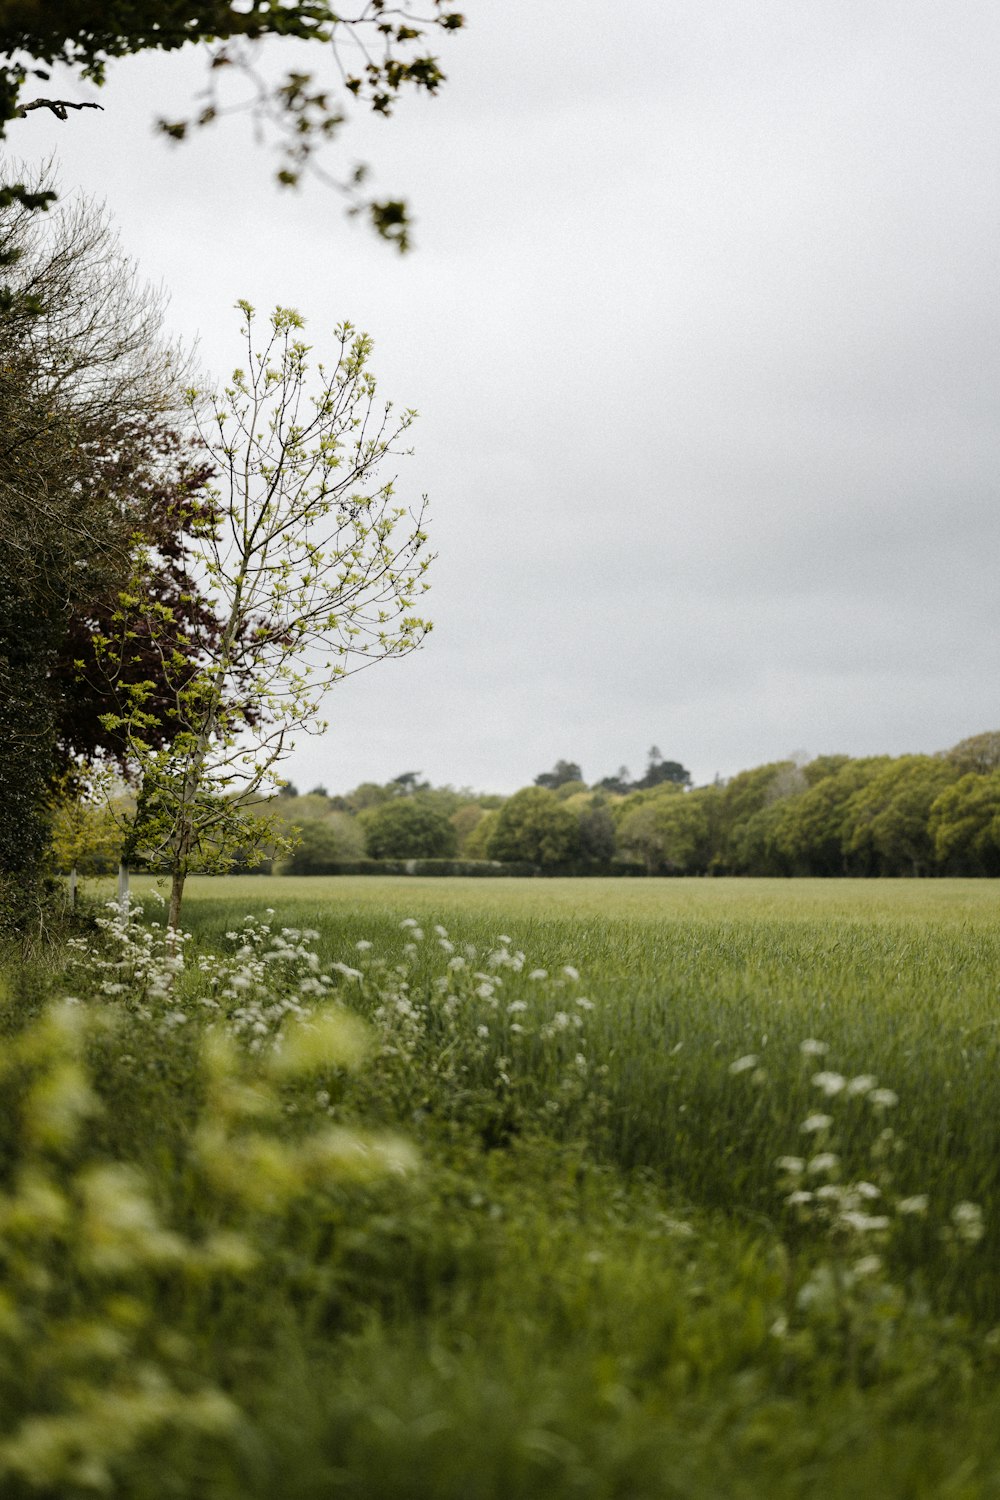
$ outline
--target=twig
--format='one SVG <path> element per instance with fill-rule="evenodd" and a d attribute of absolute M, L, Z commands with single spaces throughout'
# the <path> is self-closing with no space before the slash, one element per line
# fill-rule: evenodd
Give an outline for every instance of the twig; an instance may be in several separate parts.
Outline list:
<path fill-rule="evenodd" d="M 60 119 L 65 121 L 68 117 L 67 113 L 68 109 L 79 110 L 90 108 L 103 110 L 103 106 L 96 103 L 88 102 L 77 103 L 72 101 L 41 98 L 28 103 L 20 107 L 16 112 L 18 117 L 25 117 L 29 111 L 44 107 L 52 111 Z"/>

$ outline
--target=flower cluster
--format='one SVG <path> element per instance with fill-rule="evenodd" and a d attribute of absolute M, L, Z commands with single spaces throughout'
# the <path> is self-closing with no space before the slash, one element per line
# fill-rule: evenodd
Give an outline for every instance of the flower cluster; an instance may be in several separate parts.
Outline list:
<path fill-rule="evenodd" d="M 225 934 L 231 948 L 225 953 L 199 953 L 189 960 L 191 934 L 144 922 L 141 905 L 127 900 L 123 906 L 109 902 L 109 915 L 96 919 L 103 938 L 97 945 L 78 938 L 70 942 L 76 967 L 86 972 L 90 984 L 98 976 L 97 992 L 108 1001 L 118 1001 L 147 1019 L 156 1019 L 165 1030 L 185 1024 L 197 1015 L 243 1041 L 252 1053 L 266 1051 L 277 1044 L 287 1021 L 305 1018 L 334 994 L 336 973 L 343 979 L 360 979 L 359 972 L 343 964 L 331 964 L 331 973 L 322 972 L 319 958 L 312 946 L 321 936 L 316 930 L 273 926 L 274 909 L 268 909 L 260 919 L 248 914 L 241 928 Z"/>
<path fill-rule="evenodd" d="M 884 1121 L 887 1114 L 900 1104 L 896 1090 L 881 1085 L 871 1073 L 848 1076 L 826 1067 L 811 1074 L 810 1082 L 826 1106 L 809 1113 L 800 1125 L 800 1133 L 807 1138 L 808 1149 L 800 1154 L 781 1155 L 776 1162 L 785 1205 L 794 1211 L 800 1222 L 810 1221 L 827 1233 L 854 1244 L 884 1245 L 898 1220 L 925 1216 L 929 1197 L 923 1193 L 900 1195 L 893 1185 L 890 1164 L 899 1144 L 895 1129 Z M 867 1110 L 876 1131 L 870 1146 L 869 1171 L 865 1177 L 845 1179 L 841 1155 L 837 1148 L 837 1128 L 849 1125 L 852 1137 L 858 1135 L 857 1109 Z M 944 1236 L 962 1244 L 976 1244 L 984 1232 L 979 1206 L 964 1202 L 955 1206 Z M 800 1043 L 801 1056 L 807 1061 L 825 1056 L 827 1045 L 811 1037 Z M 851 1111 L 852 1118 L 839 1121 L 830 1110 Z"/>
<path fill-rule="evenodd" d="M 108 915 L 96 917 L 96 924 L 103 938 L 97 944 L 81 937 L 68 940 L 72 966 L 86 976 L 89 989 L 97 976 L 97 992 L 110 1000 L 116 1000 L 132 1009 L 150 1015 L 153 1007 L 161 1010 L 169 1000 L 185 967 L 184 948 L 191 940 L 190 934 L 145 921 L 142 905 L 126 897 L 123 903 L 109 902 L 106 908 Z"/>
<path fill-rule="evenodd" d="M 892 1168 L 902 1142 L 887 1118 L 900 1104 L 898 1093 L 867 1072 L 849 1076 L 828 1066 L 826 1043 L 811 1036 L 800 1043 L 799 1052 L 817 1102 L 800 1121 L 797 1148 L 776 1158 L 777 1185 L 785 1208 L 799 1231 L 793 1243 L 806 1253 L 790 1257 L 789 1264 L 802 1266 L 800 1276 L 789 1278 L 789 1303 L 770 1329 L 774 1337 L 812 1349 L 817 1335 L 853 1364 L 863 1355 L 869 1370 L 892 1360 L 896 1330 L 920 1320 L 923 1303 L 890 1280 L 884 1255 L 906 1222 L 928 1216 L 929 1194 L 897 1191 Z M 978 1244 L 985 1232 L 980 1206 L 967 1201 L 955 1204 L 938 1235 L 958 1251 Z M 757 1055 L 746 1055 L 731 1062 L 729 1072 L 759 1083 L 764 1077 Z M 865 1168 L 861 1173 L 847 1169 L 845 1153 L 856 1162 L 858 1141 L 867 1141 Z M 803 1241 L 802 1229 L 813 1232 Z"/>
<path fill-rule="evenodd" d="M 315 949 L 318 931 L 276 925 L 272 908 L 226 933 L 227 951 L 191 954 L 190 935 L 143 922 L 139 906 L 110 904 L 110 916 L 100 918 L 101 944 L 76 943 L 77 963 L 99 979 L 98 992 L 109 1001 L 118 1000 L 167 1031 L 193 1021 L 234 1038 L 251 1053 L 264 1057 L 280 1048 L 288 1026 L 308 1022 L 316 1009 L 336 1000 L 367 1017 L 374 1030 L 378 1066 L 365 1075 L 360 1092 L 380 1092 L 405 1114 L 476 1118 L 487 1132 L 503 1135 L 525 1127 L 531 1114 L 580 1124 L 583 1113 L 603 1108 L 599 1085 L 608 1068 L 591 1064 L 586 1033 L 593 1002 L 581 992 L 579 970 L 569 963 L 555 970 L 529 966 L 526 956 L 505 933 L 483 949 L 454 941 L 440 923 L 426 931 L 412 916 L 400 922 L 401 947 L 395 963 L 380 957 L 368 939 L 357 941 L 349 962 L 322 964 Z M 320 1087 L 315 1097 L 321 1108 L 330 1109 L 330 1091 Z"/>
<path fill-rule="evenodd" d="M 428 934 L 413 917 L 401 922 L 401 958 L 395 965 L 375 957 L 370 942 L 357 944 L 358 991 L 377 1033 L 383 1081 L 414 1111 L 477 1118 L 488 1133 L 517 1131 L 540 1108 L 547 1117 L 579 1122 L 582 1107 L 596 1104 L 596 1085 L 607 1069 L 591 1066 L 585 1026 L 594 1002 L 579 992 L 579 971 L 568 963 L 556 971 L 529 967 L 525 953 L 504 933 L 485 949 L 453 941 L 445 927 L 437 923 Z"/>

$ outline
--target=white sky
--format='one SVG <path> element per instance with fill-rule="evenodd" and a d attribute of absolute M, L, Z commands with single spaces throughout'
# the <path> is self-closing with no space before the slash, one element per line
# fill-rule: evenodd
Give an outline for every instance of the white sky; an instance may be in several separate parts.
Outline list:
<path fill-rule="evenodd" d="M 938 749 L 996 724 L 1000 324 L 998 265 L 1000 9 L 984 0 L 947 8 L 937 0 L 635 0 L 625 9 L 594 0 L 467 0 L 468 29 L 439 43 L 449 81 L 436 99 L 408 101 L 390 122 L 360 120 L 346 131 L 330 165 L 371 160 L 379 193 L 406 193 L 417 216 L 416 251 L 402 259 L 344 216 L 341 200 L 317 183 L 294 195 L 273 186 L 274 150 L 255 148 L 247 123 L 232 120 L 175 149 L 152 134 L 155 114 L 180 115 L 203 80 L 201 55 L 120 62 L 100 95 L 75 84 L 72 96 L 104 103 L 61 124 L 37 110 L 9 130 L 8 151 L 32 161 L 56 151 L 63 186 L 105 199 L 143 273 L 170 293 L 169 324 L 223 374 L 239 359 L 234 299 L 298 307 L 316 347 L 343 317 L 372 332 L 383 393 L 422 412 L 399 492 L 431 495 L 434 633 L 421 654 L 362 673 L 330 697 L 326 736 L 300 742 L 287 771 L 303 789 L 321 781 L 332 791 L 417 768 L 434 781 L 510 791 L 566 756 L 593 781 L 625 763 L 640 773 L 651 742 L 703 781 L 799 750 L 856 754 Z"/>

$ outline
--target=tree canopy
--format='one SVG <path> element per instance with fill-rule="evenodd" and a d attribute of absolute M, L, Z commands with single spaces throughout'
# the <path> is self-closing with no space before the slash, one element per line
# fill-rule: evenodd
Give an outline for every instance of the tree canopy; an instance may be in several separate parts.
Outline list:
<path fill-rule="evenodd" d="M 65 120 L 68 111 L 97 105 L 47 97 L 36 91 L 50 80 L 52 67 L 60 65 L 80 79 L 101 86 L 112 61 L 148 51 L 172 51 L 201 42 L 207 49 L 207 87 L 193 115 L 159 119 L 160 130 L 175 141 L 239 108 L 250 110 L 259 124 L 270 126 L 280 145 L 278 180 L 285 185 L 297 184 L 304 171 L 319 168 L 317 156 L 345 124 L 352 101 L 389 117 L 400 93 L 408 88 L 434 94 L 446 78 L 428 43 L 429 33 L 450 33 L 463 27 L 465 16 L 445 0 L 431 0 L 419 15 L 409 3 L 366 0 L 355 15 L 346 19 L 326 0 L 276 4 L 269 0 L 73 0 L 0 0 L 0 135 L 12 121 L 43 107 Z M 367 169 L 359 166 L 345 177 L 327 178 L 348 195 L 351 211 L 365 213 L 378 233 L 404 250 L 409 242 L 410 220 L 405 200 L 366 198 L 363 189 Z M 328 52 L 328 79 L 295 68 L 274 80 L 262 73 L 261 43 L 270 38 L 308 42 Z M 237 106 L 220 92 L 226 76 L 236 73 L 247 90 Z M 39 191 L 18 183 L 7 190 L 39 207 Z M 51 189 L 41 193 L 41 204 L 55 196 Z"/>

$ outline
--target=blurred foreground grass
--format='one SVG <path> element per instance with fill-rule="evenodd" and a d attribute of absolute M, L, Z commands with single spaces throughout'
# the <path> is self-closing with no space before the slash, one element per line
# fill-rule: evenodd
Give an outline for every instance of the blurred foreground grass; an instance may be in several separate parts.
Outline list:
<path fill-rule="evenodd" d="M 192 931 L 186 1010 L 128 1009 L 119 1031 L 92 1046 L 93 1083 L 106 1108 L 90 1129 L 98 1159 L 131 1162 L 144 1173 L 166 1222 L 196 1239 L 221 1212 L 203 1183 L 205 1077 L 197 1046 L 204 1022 L 197 957 L 231 949 L 246 916 L 274 908 L 273 927 L 307 932 L 341 999 L 368 1018 L 379 1044 L 366 1066 L 285 1091 L 275 1137 L 295 1143 L 314 1112 L 400 1134 L 421 1153 L 419 1172 L 309 1189 L 242 1225 L 258 1256 L 253 1270 L 175 1275 L 144 1265 L 134 1294 L 183 1345 L 175 1384 L 218 1389 L 240 1414 L 226 1433 L 157 1429 L 112 1464 L 114 1494 L 438 1500 L 641 1497 L 993 1497 L 1000 1493 L 1000 1436 L 993 1413 L 1000 1356 L 1000 1029 L 997 888 L 988 882 L 522 881 L 244 878 L 191 881 L 184 922 Z M 17 1037 L 60 981 L 40 972 L 13 981 L 4 1028 Z M 4 1495 L 98 1493 L 62 1471 L 57 1485 L 8 1474 Z M 824 1206 L 854 1182 L 879 1195 L 838 1219 Z M 9 1132 L 0 1145 L 10 1205 L 22 1148 Z M 243 1035 L 264 1024 L 233 990 Z M 789 1206 L 797 1182 L 810 1202 Z"/>

